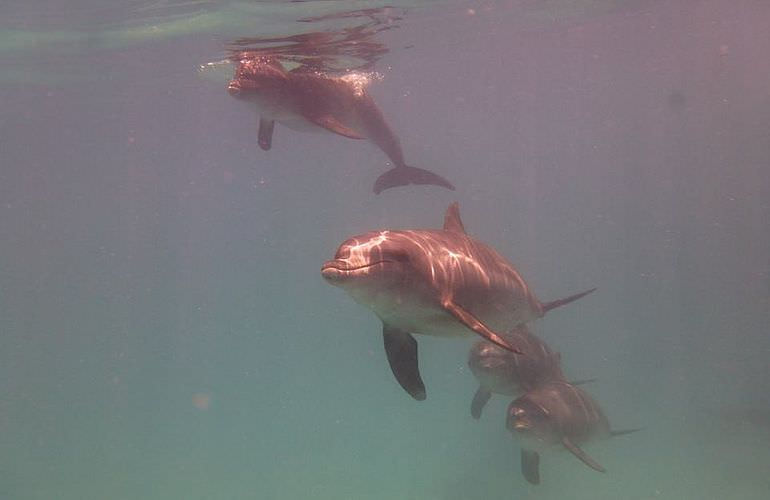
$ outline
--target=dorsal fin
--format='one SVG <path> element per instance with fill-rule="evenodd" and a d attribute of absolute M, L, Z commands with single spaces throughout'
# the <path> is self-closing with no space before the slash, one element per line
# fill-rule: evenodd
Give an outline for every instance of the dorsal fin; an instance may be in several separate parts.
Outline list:
<path fill-rule="evenodd" d="M 462 221 L 460 217 L 459 206 L 459 202 L 453 202 L 448 208 L 446 212 L 445 217 L 443 229 L 446 231 L 453 231 L 463 233 L 465 233 L 465 230 Z"/>

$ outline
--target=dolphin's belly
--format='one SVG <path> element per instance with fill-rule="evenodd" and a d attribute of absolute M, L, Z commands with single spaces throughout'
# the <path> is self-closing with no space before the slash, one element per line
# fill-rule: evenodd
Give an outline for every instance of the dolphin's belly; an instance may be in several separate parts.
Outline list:
<path fill-rule="evenodd" d="M 329 133 L 327 130 L 311 122 L 299 114 L 295 113 L 291 110 L 272 107 L 260 108 L 259 112 L 262 117 L 273 120 L 294 131 L 301 132 L 324 132 Z"/>
<path fill-rule="evenodd" d="M 331 134 L 331 132 L 324 128 L 317 125 L 298 115 L 293 115 L 288 113 L 284 113 L 276 116 L 274 119 L 282 125 L 294 131 L 300 132 L 326 133 Z"/>
<path fill-rule="evenodd" d="M 275 121 L 292 130 L 300 132 L 328 132 L 326 129 L 310 121 L 301 113 L 296 104 L 290 100 L 275 96 L 253 96 L 250 100 L 255 104 L 257 112 L 261 118 L 267 119 Z"/>
<path fill-rule="evenodd" d="M 476 338 L 477 334 L 440 306 L 437 297 L 419 293 L 406 293 L 398 296 L 384 294 L 374 300 L 369 296 L 358 301 L 372 309 L 384 322 L 399 329 L 413 333 L 432 336 L 453 338 L 457 337 Z M 460 305 L 480 319 L 487 327 L 500 334 L 506 334 L 515 327 L 531 319 L 530 309 L 523 306 L 518 295 L 507 290 L 502 291 L 486 289 L 481 291 L 471 300 L 457 301 Z"/>
<path fill-rule="evenodd" d="M 472 337 L 476 335 L 447 312 L 437 307 L 411 307 L 407 305 L 390 311 L 375 311 L 382 320 L 392 326 L 411 333 L 441 337 Z"/>
<path fill-rule="evenodd" d="M 305 80 L 298 78 L 292 87 L 292 91 L 255 97 L 254 100 L 263 116 L 270 118 L 292 130 L 300 132 L 324 132 L 330 134 L 348 135 L 346 132 L 364 137 L 368 137 L 366 123 L 360 115 L 358 101 L 352 98 L 347 85 L 339 86 L 333 82 L 322 80 Z M 328 119 L 328 124 L 320 124 L 313 121 L 313 117 Z"/>

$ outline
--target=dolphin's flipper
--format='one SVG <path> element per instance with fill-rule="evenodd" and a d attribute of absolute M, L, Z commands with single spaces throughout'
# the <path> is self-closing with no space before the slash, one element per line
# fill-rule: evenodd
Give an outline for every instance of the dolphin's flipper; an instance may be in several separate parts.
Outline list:
<path fill-rule="evenodd" d="M 471 414 L 474 419 L 479 419 L 482 413 L 483 408 L 491 397 L 491 392 L 480 387 L 476 391 L 471 404 Z"/>
<path fill-rule="evenodd" d="M 511 345 L 497 334 L 492 331 L 478 319 L 469 312 L 464 309 L 450 300 L 444 300 L 442 304 L 445 310 L 451 314 L 459 321 L 479 335 L 490 342 L 509 351 L 519 354 L 524 354 L 521 350 L 516 347 Z"/>
<path fill-rule="evenodd" d="M 323 116 L 307 117 L 309 121 L 334 133 L 353 139 L 366 139 L 366 137 L 352 129 L 344 125 L 336 118 L 332 115 L 321 115 Z"/>
<path fill-rule="evenodd" d="M 598 288 L 593 288 L 561 299 L 560 299 L 549 302 L 542 304 L 543 315 L 544 314 L 553 309 L 557 308 L 575 301 L 595 291 Z"/>
<path fill-rule="evenodd" d="M 272 139 L 274 127 L 274 121 L 260 117 L 259 121 L 258 138 L 258 143 L 261 148 L 266 151 L 271 150 Z"/>
<path fill-rule="evenodd" d="M 402 165 L 391 169 L 379 176 L 375 182 L 373 190 L 377 195 L 384 190 L 390 188 L 412 184 L 421 185 L 434 185 L 446 188 L 452 190 L 456 189 L 449 181 L 434 173 L 424 169 Z"/>
<path fill-rule="evenodd" d="M 459 210 L 459 206 L 458 202 L 453 202 L 448 208 L 445 214 L 443 229 L 446 231 L 452 231 L 461 233 L 465 234 L 465 229 L 461 219 Z"/>
<path fill-rule="evenodd" d="M 399 383 L 414 399 L 421 401 L 426 399 L 426 391 L 419 372 L 418 363 L 418 349 L 417 342 L 410 333 L 395 328 L 383 323 L 383 335 L 384 345 L 391 370 Z"/>
<path fill-rule="evenodd" d="M 521 459 L 521 472 L 525 479 L 530 483 L 534 485 L 540 484 L 539 463 L 540 460 L 539 453 L 535 451 L 522 448 L 520 453 Z"/>
<path fill-rule="evenodd" d="M 579 459 L 588 466 L 593 469 L 599 472 L 607 472 L 604 468 L 589 456 L 585 452 L 566 437 L 562 437 L 562 444 L 572 453 Z"/>

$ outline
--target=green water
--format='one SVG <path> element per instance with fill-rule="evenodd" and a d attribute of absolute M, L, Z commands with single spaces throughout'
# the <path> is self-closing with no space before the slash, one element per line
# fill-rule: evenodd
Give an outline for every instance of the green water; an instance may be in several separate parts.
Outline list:
<path fill-rule="evenodd" d="M 385 155 L 368 143 L 328 135 L 299 133 L 277 125 L 271 152 L 257 148 L 255 112 L 226 93 L 227 70 L 199 71 L 200 66 L 225 58 L 227 43 L 238 37 L 270 36 L 315 30 L 297 19 L 351 10 L 349 2 L 129 2 L 113 5 L 81 0 L 66 9 L 52 3 L 0 5 L 0 500 L 257 499 L 765 499 L 770 491 L 770 311 L 770 34 L 770 7 L 759 1 L 397 2 L 398 27 L 377 35 L 390 50 L 374 67 L 382 77 L 370 91 L 401 140 L 408 163 L 438 172 L 458 186 L 457 191 L 413 186 L 372 194 L 372 182 L 387 168 Z M 508 256 L 543 301 L 597 285 L 597 293 L 551 314 L 534 328 L 562 357 L 568 377 L 599 379 L 587 387 L 616 428 L 644 427 L 643 431 L 584 447 L 608 472 L 594 473 L 565 451 L 542 455 L 542 485 L 530 486 L 519 474 L 519 445 L 503 426 L 507 398 L 494 395 L 478 422 L 468 412 L 476 384 L 465 363 L 471 341 L 419 337 L 421 369 L 429 398 L 416 403 L 394 381 L 383 352 L 379 320 L 320 277 L 320 266 L 347 236 L 378 228 L 439 227 L 448 204 L 459 200 L 467 231 Z"/>

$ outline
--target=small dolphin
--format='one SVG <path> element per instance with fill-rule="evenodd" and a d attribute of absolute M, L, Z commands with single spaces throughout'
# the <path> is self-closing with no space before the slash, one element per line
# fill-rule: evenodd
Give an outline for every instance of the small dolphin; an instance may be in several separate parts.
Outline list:
<path fill-rule="evenodd" d="M 588 290 L 553 302 L 540 303 L 511 264 L 493 249 L 466 235 L 460 216 L 458 203 L 452 203 L 446 213 L 443 229 L 374 231 L 350 238 L 339 247 L 333 259 L 323 264 L 321 274 L 330 283 L 344 289 L 358 302 L 372 309 L 382 322 L 384 345 L 391 368 L 400 385 L 417 400 L 424 400 L 427 394 L 418 369 L 417 344 L 411 333 L 446 337 L 467 337 L 475 334 L 510 351 L 522 353 L 521 349 L 509 343 L 496 332 L 503 332 L 545 315 L 547 311 L 581 298 L 595 289 Z"/>
<path fill-rule="evenodd" d="M 406 165 L 399 140 L 387 124 L 380 110 L 366 90 L 368 80 L 365 75 L 353 73 L 340 77 L 333 77 L 301 67 L 288 71 L 275 58 L 263 56 L 243 57 L 236 65 L 234 78 L 229 82 L 228 91 L 232 96 L 255 103 L 260 114 L 259 122 L 258 143 L 263 150 L 270 150 L 275 120 L 297 131 L 325 130 L 353 139 L 367 139 L 381 149 L 395 166 L 383 174 L 376 180 L 373 191 L 378 194 L 385 189 L 412 184 L 431 184 L 454 190 L 454 186 L 444 178 L 430 171 Z"/>
<path fill-rule="evenodd" d="M 553 351 L 546 343 L 530 332 L 526 325 L 521 325 L 503 336 L 506 341 L 521 348 L 527 355 L 519 356 L 484 340 L 480 340 L 473 345 L 469 353 L 468 366 L 479 384 L 471 404 L 471 415 L 476 419 L 480 418 L 483 409 L 493 393 L 511 396 L 519 396 L 546 382 L 554 380 L 565 380 L 561 367 L 561 358 L 560 353 Z M 570 382 L 576 385 L 595 381 L 593 379 Z"/>
<path fill-rule="evenodd" d="M 605 472 L 604 468 L 584 452 L 579 446 L 588 441 L 635 432 L 640 429 L 612 431 L 606 417 L 597 403 L 583 390 L 565 381 L 550 381 L 536 388 L 515 400 L 509 405 L 506 424 L 507 429 L 521 438 L 524 443 L 521 452 L 521 471 L 527 481 L 533 484 L 539 484 L 539 451 L 559 446 L 566 448 L 584 463 L 596 471 Z"/>

